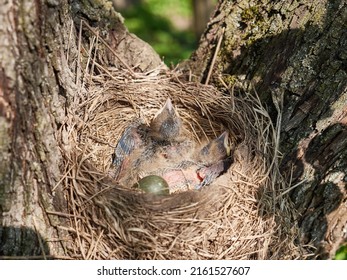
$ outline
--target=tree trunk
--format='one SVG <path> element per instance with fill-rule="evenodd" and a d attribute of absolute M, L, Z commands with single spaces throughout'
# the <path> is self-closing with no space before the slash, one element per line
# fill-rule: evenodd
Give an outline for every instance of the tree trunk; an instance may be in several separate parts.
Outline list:
<path fill-rule="evenodd" d="M 86 40 L 82 42 L 82 46 L 78 46 L 78 34 L 82 19 L 102 30 L 107 31 L 108 42 L 116 50 L 108 54 L 106 63 L 111 64 L 115 63 L 114 53 L 118 53 L 131 67 L 136 65 L 138 70 L 145 71 L 161 64 L 159 57 L 148 45 L 129 33 L 123 25 L 121 16 L 114 11 L 111 4 L 106 1 L 68 1 L 30 1 L 9 2 L 1 5 L 0 18 L 0 112 L 0 201 L 1 216 L 0 239 L 0 256 L 20 258 L 48 258 L 52 256 L 64 258 L 68 237 L 60 228 L 64 225 L 64 217 L 59 218 L 55 213 L 66 213 L 63 191 L 58 183 L 65 171 L 60 169 L 61 156 L 60 149 L 64 149 L 64 141 L 67 131 L 64 125 L 71 110 L 71 105 L 78 97 L 81 80 L 78 74 L 81 66 L 76 62 L 88 45 L 88 37 L 83 30 Z"/>
<path fill-rule="evenodd" d="M 215 5 L 214 5 L 213 1 L 209 0 L 192 0 L 193 13 L 194 31 L 197 39 L 198 38 L 199 38 L 205 29 L 207 23 L 208 23 Z"/>
<path fill-rule="evenodd" d="M 294 187 L 290 194 L 300 215 L 299 223 L 302 233 L 301 240 L 305 243 L 311 243 L 319 249 L 315 252 L 323 258 L 332 257 L 338 247 L 347 237 L 346 231 L 347 227 L 346 187 L 347 177 L 347 88 L 347 54 L 346 50 L 347 38 L 346 28 L 347 16 L 347 1 L 328 1 L 260 1 L 221 1 L 214 17 L 209 24 L 200 42 L 199 47 L 190 61 L 190 67 L 195 75 L 203 82 L 207 79 L 219 37 L 224 37 L 213 67 L 212 82 L 218 85 L 222 81 L 231 87 L 238 81 L 250 81 L 265 104 L 269 107 L 275 120 L 275 104 L 283 104 L 280 147 L 283 154 L 282 171 Z"/>
<path fill-rule="evenodd" d="M 63 254 L 62 246 L 57 238 L 58 234 L 55 226 L 61 223 L 55 216 L 47 215 L 47 211 L 56 211 L 63 206 L 61 189 L 53 192 L 53 188 L 60 178 L 59 162 L 61 157 L 56 137 L 56 131 L 65 119 L 64 105 L 68 92 L 62 89 L 58 74 L 58 67 L 63 67 L 60 58 L 61 52 L 62 34 L 57 32 L 60 21 L 59 16 L 68 10 L 66 5 L 60 8 L 43 5 L 39 2 L 29 1 L 17 3 L 9 1 L 1 7 L 1 24 L 0 39 L 2 43 L 0 53 L 1 73 L 0 92 L 1 166 L 0 170 L 1 190 L 1 224 L 0 237 L 1 241 L 0 254 L 7 256 L 31 256 L 46 257 L 52 254 L 58 255 Z"/>
<path fill-rule="evenodd" d="M 283 155 L 282 171 L 291 181 L 293 188 L 291 195 L 301 216 L 299 221 L 302 231 L 302 241 L 313 242 L 319 249 L 318 253 L 324 258 L 330 257 L 346 236 L 347 213 L 345 204 L 346 198 L 347 143 L 346 66 L 346 34 L 347 10 L 345 1 L 304 1 L 298 2 L 274 1 L 226 1 L 220 1 L 218 8 L 189 64 L 195 75 L 204 83 L 208 75 L 219 38 L 223 36 L 222 46 L 217 53 L 210 82 L 218 86 L 225 84 L 231 86 L 238 81 L 250 80 L 276 119 L 274 107 L 282 105 L 281 148 Z M 64 141 L 68 132 L 65 125 L 73 104 L 80 94 L 82 80 L 79 74 L 85 63 L 93 27 L 97 27 L 101 35 L 113 51 L 100 45 L 99 55 L 105 64 L 112 65 L 125 61 L 127 65 L 143 72 L 161 65 L 160 59 L 148 45 L 129 33 L 124 26 L 120 15 L 113 11 L 111 2 L 100 0 L 78 1 L 42 1 L 10 1 L 1 5 L 0 16 L 0 120 L 0 204 L 1 208 L 0 255 L 5 256 L 47 258 L 51 256 L 64 258 L 68 237 L 62 229 L 65 225 L 64 217 L 55 213 L 65 211 L 66 203 L 59 182 L 66 171 L 61 169 L 61 149 L 66 149 Z"/>

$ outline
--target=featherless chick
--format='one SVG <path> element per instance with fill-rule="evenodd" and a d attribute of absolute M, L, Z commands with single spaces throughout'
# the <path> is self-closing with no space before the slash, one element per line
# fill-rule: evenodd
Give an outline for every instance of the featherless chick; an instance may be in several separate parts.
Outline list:
<path fill-rule="evenodd" d="M 150 186 L 151 182 L 157 182 L 151 178 L 161 177 L 169 186 L 170 193 L 201 188 L 212 183 L 218 177 L 225 172 L 229 168 L 233 161 L 230 154 L 229 137 L 228 132 L 224 132 L 217 138 L 205 145 L 196 147 L 196 144 L 186 136 L 181 120 L 169 97 L 163 106 L 161 107 L 148 126 L 136 123 L 126 128 L 116 147 L 113 160 L 116 170 L 115 178 L 123 185 L 132 186 L 147 176 L 156 175 L 146 180 L 146 189 L 155 189 Z"/>
<path fill-rule="evenodd" d="M 150 124 L 150 129 L 149 136 L 154 140 L 160 143 L 164 142 L 171 143 L 179 140 L 183 131 L 181 119 L 180 118 L 172 103 L 170 98 L 168 98 L 165 103 L 163 107 L 159 110 L 152 120 Z"/>
<path fill-rule="evenodd" d="M 117 179 L 124 177 L 127 171 L 127 170 L 131 169 L 136 162 L 138 157 L 144 152 L 149 143 L 147 135 L 148 133 L 148 127 L 143 124 L 135 123 L 127 127 L 124 132 L 117 144 L 114 153 L 112 162 L 115 168 L 115 172 L 114 177 Z"/>
<path fill-rule="evenodd" d="M 227 131 L 225 131 L 217 138 L 211 141 L 201 149 L 196 152 L 195 156 L 197 161 L 202 163 L 205 165 L 210 165 L 218 161 L 222 160 L 226 158 L 230 155 L 230 149 L 228 137 L 229 135 Z"/>
<path fill-rule="evenodd" d="M 197 189 L 210 184 L 219 176 L 227 171 L 233 162 L 233 158 L 231 154 L 231 147 L 229 144 L 229 135 L 227 131 L 225 131 L 217 138 L 211 141 L 200 150 L 198 150 L 195 156 L 198 163 L 203 166 L 197 170 L 199 178 L 202 178 L 202 182 L 195 188 Z"/>

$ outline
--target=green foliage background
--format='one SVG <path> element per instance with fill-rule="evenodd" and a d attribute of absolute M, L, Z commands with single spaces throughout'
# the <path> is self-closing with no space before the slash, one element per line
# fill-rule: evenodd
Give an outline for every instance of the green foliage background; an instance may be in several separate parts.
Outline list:
<path fill-rule="evenodd" d="M 167 65 L 173 64 L 177 64 L 178 62 L 188 58 L 192 52 L 197 46 L 197 40 L 192 29 L 186 30 L 177 30 L 173 25 L 167 16 L 169 13 L 174 16 L 178 16 L 182 18 L 192 18 L 192 13 L 191 1 L 185 0 L 147 0 L 139 4 L 121 12 L 125 20 L 125 24 L 131 32 L 150 44 L 164 60 Z"/>
<path fill-rule="evenodd" d="M 335 256 L 335 260 L 347 260 L 347 244 L 342 246 L 341 246 L 338 251 L 337 251 Z"/>

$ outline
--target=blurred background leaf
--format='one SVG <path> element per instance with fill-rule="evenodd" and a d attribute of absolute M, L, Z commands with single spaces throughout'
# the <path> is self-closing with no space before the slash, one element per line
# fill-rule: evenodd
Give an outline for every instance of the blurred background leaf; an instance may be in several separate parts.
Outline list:
<path fill-rule="evenodd" d="M 151 45 L 161 57 L 167 65 L 174 65 L 183 60 L 188 59 L 193 50 L 195 50 L 198 44 L 199 37 L 207 25 L 208 20 L 216 4 L 216 0 L 117 0 L 112 0 L 117 11 L 120 11 L 125 20 L 125 24 L 130 31 Z"/>
<path fill-rule="evenodd" d="M 342 246 L 337 250 L 335 257 L 335 260 L 347 260 L 347 244 Z"/>

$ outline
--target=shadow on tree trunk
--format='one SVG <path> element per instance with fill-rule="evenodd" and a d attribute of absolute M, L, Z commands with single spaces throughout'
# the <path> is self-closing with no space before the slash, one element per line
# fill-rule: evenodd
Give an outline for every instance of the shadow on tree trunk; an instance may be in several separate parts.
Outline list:
<path fill-rule="evenodd" d="M 300 216 L 298 220 L 301 230 L 301 238 L 304 243 L 312 243 L 319 249 L 316 253 L 319 258 L 328 258 L 341 242 L 347 238 L 344 229 L 347 219 L 342 202 L 346 199 L 347 142 L 346 117 L 347 106 L 345 101 L 347 78 L 345 67 L 347 62 L 345 49 L 346 33 L 340 24 L 347 21 L 346 10 L 340 1 L 329 2 L 326 7 L 325 21 L 319 26 L 310 21 L 304 28 L 296 28 L 295 19 L 291 23 L 291 27 L 274 36 L 268 35 L 253 41 L 247 40 L 236 56 L 225 56 L 222 52 L 221 57 L 227 59 L 222 73 L 235 77 L 243 76 L 247 80 L 251 80 L 264 103 L 269 107 L 272 120 L 276 121 L 277 115 L 273 100 L 283 99 L 283 109 L 281 133 L 281 150 L 283 154 L 281 169 L 292 185 L 301 183 L 290 193 Z M 295 13 L 297 21 L 308 12 L 304 5 L 297 8 Z M 285 20 L 286 15 L 277 10 L 273 9 L 269 11 L 269 16 L 277 16 Z M 249 28 L 249 18 L 245 17 L 242 25 L 242 15 L 240 30 Z M 254 8 L 252 18 L 262 22 L 261 14 Z"/>
<path fill-rule="evenodd" d="M 0 227 L 0 259 L 47 259 L 51 258 L 49 248 L 46 241 L 44 239 L 40 234 L 29 228 L 7 227 Z"/>

